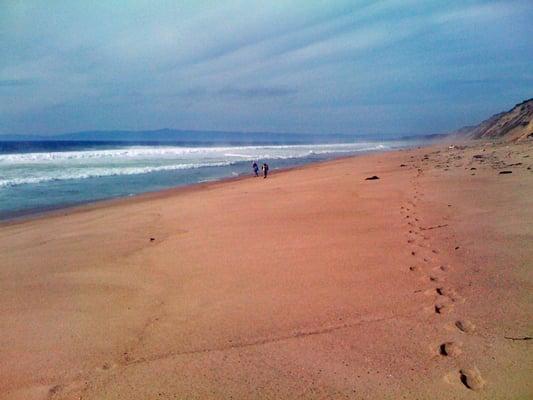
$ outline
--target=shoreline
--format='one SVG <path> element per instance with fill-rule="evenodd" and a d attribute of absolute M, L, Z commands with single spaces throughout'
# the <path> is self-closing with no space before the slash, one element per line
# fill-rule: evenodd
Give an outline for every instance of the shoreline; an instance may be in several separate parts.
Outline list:
<path fill-rule="evenodd" d="M 212 167 L 205 169 L 203 173 L 197 173 L 195 167 L 187 173 L 171 174 L 182 170 L 172 171 L 159 171 L 168 174 L 162 175 L 153 171 L 146 174 L 124 174 L 120 173 L 95 177 L 88 176 L 89 180 L 85 179 L 62 179 L 52 180 L 50 188 L 38 184 L 26 186 L 17 191 L 18 184 L 9 184 L 9 179 L 5 182 L 7 190 L 4 194 L 4 210 L 0 210 L 0 222 L 29 218 L 55 211 L 113 199 L 126 198 L 164 190 L 207 182 L 226 180 L 248 174 L 247 161 L 229 162 L 219 170 Z M 357 156 L 369 153 L 394 150 L 400 148 L 416 146 L 417 142 L 406 142 L 402 144 L 392 141 L 389 149 L 383 149 L 381 142 L 377 142 L 371 147 L 370 143 L 340 143 L 318 144 L 318 146 L 354 146 L 350 153 L 340 149 L 336 152 L 322 154 L 311 151 L 306 155 L 283 157 L 278 158 L 274 155 L 270 161 L 278 165 L 281 170 L 298 166 L 350 156 Z M 115 176 L 120 178 L 114 181 L 98 180 L 102 178 L 110 178 Z M 36 199 L 42 196 L 43 200 L 36 202 L 27 199 Z M 313 142 L 300 145 L 314 147 Z M 281 148 L 291 147 L 291 145 L 277 145 Z M 361 150 L 360 147 L 364 149 L 369 147 L 373 149 Z M 88 151 L 99 150 L 95 148 Z M 109 188 L 120 188 L 114 190 Z"/>
<path fill-rule="evenodd" d="M 528 340 L 514 340 L 531 336 L 533 305 L 530 265 L 533 255 L 533 191 L 532 176 L 533 144 L 508 145 L 474 143 L 465 148 L 449 148 L 445 144 L 337 159 L 303 165 L 272 174 L 267 180 L 241 177 L 100 202 L 21 221 L 0 224 L 0 320 L 2 325 L 0 371 L 0 396 L 1 400 L 193 398 L 375 398 L 490 399 L 527 398 L 533 394 L 529 371 L 533 356 Z"/>
<path fill-rule="evenodd" d="M 34 209 L 22 210 L 0 214 L 0 227 L 11 224 L 60 215 L 73 212 L 81 212 L 107 206 L 118 205 L 124 201 L 140 201 L 153 199 L 159 196 L 171 196 L 179 193 L 183 191 L 194 190 L 202 190 L 209 187 L 209 186 L 228 182 L 235 182 L 249 178 L 253 178 L 252 174 L 242 174 L 237 176 L 229 176 L 220 178 L 205 182 L 199 182 L 175 186 L 163 189 L 97 200 L 92 200 L 71 204 L 66 204 Z M 270 174 L 275 173 L 282 173 L 303 168 L 314 165 L 369 155 L 406 150 L 415 147 L 407 147 L 400 149 L 374 150 L 365 151 L 360 153 L 335 157 L 329 159 L 309 162 L 303 164 L 270 170 Z M 433 146 L 431 144 L 424 146 L 419 146 L 418 148 Z"/>

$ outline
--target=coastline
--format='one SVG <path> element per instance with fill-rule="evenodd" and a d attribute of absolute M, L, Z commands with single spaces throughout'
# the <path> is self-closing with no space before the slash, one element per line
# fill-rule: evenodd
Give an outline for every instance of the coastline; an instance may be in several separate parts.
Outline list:
<path fill-rule="evenodd" d="M 178 185 L 164 189 L 144 192 L 98 200 L 90 200 L 77 203 L 67 204 L 59 204 L 55 206 L 34 209 L 20 210 L 0 214 L 0 226 L 21 222 L 29 220 L 45 218 L 49 216 L 62 215 L 72 212 L 82 212 L 86 210 L 109 206 L 126 201 L 140 201 L 158 198 L 160 196 L 168 196 L 190 190 L 201 190 L 206 187 L 217 184 L 236 181 L 254 177 L 250 174 L 242 174 L 235 176 L 228 176 L 220 178 L 215 178 L 209 181 Z M 271 174 L 276 173 L 276 174 L 329 162 L 363 156 L 371 154 L 377 154 L 395 151 L 400 151 L 400 149 L 388 149 L 384 150 L 370 150 L 355 154 L 337 156 L 324 160 L 312 161 L 301 164 L 271 170 Z M 405 149 L 414 148 L 415 146 L 403 148 Z"/>
<path fill-rule="evenodd" d="M 387 145 L 363 142 L 293 146 L 280 145 L 269 147 L 235 147 L 235 153 L 225 153 L 231 148 L 221 147 L 184 147 L 168 146 L 139 147 L 132 144 L 110 149 L 104 144 L 94 144 L 72 151 L 68 145 L 53 144 L 51 153 L 39 152 L 40 148 L 30 147 L 19 153 L 0 153 L 0 163 L 5 170 L 0 180 L 0 221 L 99 201 L 131 196 L 199 183 L 219 180 L 249 174 L 248 160 L 254 157 L 272 162 L 276 169 L 298 166 L 351 155 L 404 147 L 409 144 L 392 141 Z"/>
<path fill-rule="evenodd" d="M 525 398 L 533 394 L 529 373 L 533 361 L 529 338 L 532 326 L 531 272 L 533 225 L 532 145 L 473 144 L 463 149 L 443 145 L 354 156 L 278 170 L 265 180 L 245 176 L 87 204 L 17 221 L 0 221 L 0 305 L 2 325 L 0 372 L 0 399 L 241 398 L 373 398 L 492 399 Z"/>

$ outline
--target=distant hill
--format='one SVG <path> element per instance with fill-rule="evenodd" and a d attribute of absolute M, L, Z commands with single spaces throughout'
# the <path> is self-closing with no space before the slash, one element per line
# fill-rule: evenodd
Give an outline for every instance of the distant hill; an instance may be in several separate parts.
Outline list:
<path fill-rule="evenodd" d="M 488 119 L 475 126 L 470 126 L 464 127 L 452 133 L 452 135 L 461 136 L 473 139 L 502 139 L 510 141 L 521 141 L 529 138 L 533 138 L 533 98 L 532 98 L 514 106 L 511 110 L 494 115 Z"/>

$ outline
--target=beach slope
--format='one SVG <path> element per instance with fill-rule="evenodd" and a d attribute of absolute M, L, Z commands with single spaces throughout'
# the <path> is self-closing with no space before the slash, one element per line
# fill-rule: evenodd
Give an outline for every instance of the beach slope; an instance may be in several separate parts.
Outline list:
<path fill-rule="evenodd" d="M 0 399 L 254 399 L 305 398 L 398 399 L 517 399 L 533 397 L 532 305 L 533 219 L 533 145 L 526 143 L 517 145 L 474 144 L 464 148 L 446 145 L 343 159 L 271 174 L 268 179 L 252 178 L 208 184 L 62 211 L 34 219 L 0 224 Z"/>

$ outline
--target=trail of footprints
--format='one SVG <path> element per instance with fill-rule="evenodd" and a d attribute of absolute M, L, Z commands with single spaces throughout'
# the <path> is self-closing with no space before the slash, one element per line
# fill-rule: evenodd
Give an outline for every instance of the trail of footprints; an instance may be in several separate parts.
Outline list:
<path fill-rule="evenodd" d="M 420 189 L 418 179 L 425 173 L 415 165 L 416 175 L 412 182 L 413 188 L 413 197 L 400 207 L 400 213 L 407 224 L 407 242 L 412 256 L 415 262 L 409 267 L 409 271 L 416 273 L 429 288 L 423 292 L 429 296 L 434 296 L 435 300 L 433 305 L 428 311 L 438 318 L 442 318 L 444 325 L 449 318 L 453 321 L 452 326 L 456 331 L 455 338 L 467 334 L 472 334 L 475 330 L 475 326 L 467 320 L 456 318 L 454 314 L 455 305 L 466 302 L 455 290 L 444 283 L 446 274 L 451 268 L 447 265 L 442 265 L 438 259 L 439 249 L 431 245 L 430 240 L 417 214 L 417 205 L 424 196 Z M 459 382 L 467 389 L 477 391 L 481 389 L 485 383 L 479 371 L 476 367 L 463 368 L 458 366 L 457 371 L 450 374 L 446 378 Z M 464 358 L 462 346 L 458 340 L 445 340 L 434 348 L 437 357 L 450 358 L 459 357 L 457 362 L 461 363 Z M 425 155 L 425 159 L 429 158 Z"/>

